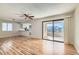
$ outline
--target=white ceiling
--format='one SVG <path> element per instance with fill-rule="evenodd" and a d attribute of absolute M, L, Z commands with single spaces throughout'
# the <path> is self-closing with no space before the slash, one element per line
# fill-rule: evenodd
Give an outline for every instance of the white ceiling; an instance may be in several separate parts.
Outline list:
<path fill-rule="evenodd" d="M 73 3 L 3 3 L 5 4 L 0 3 L 0 18 L 3 19 L 9 20 L 12 19 L 19 19 L 20 20 L 24 18 L 20 17 L 18 16 L 20 15 L 16 15 L 22 13 L 26 10 L 30 12 L 32 16 L 33 14 L 35 17 L 36 18 L 44 17 L 53 15 L 65 13 L 71 11 L 75 8 L 77 4 Z"/>

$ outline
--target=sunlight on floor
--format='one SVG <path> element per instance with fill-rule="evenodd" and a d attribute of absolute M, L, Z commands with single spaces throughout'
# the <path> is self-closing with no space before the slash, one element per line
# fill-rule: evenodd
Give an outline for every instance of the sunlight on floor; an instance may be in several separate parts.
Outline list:
<path fill-rule="evenodd" d="M 12 40 L 8 41 L 5 41 L 1 46 L 1 47 L 4 51 L 8 51 L 11 47 L 12 49 Z"/>
<path fill-rule="evenodd" d="M 64 43 L 62 43 L 50 41 L 43 40 L 43 48 L 44 54 L 59 54 L 57 53 L 61 54 L 64 54 Z"/>

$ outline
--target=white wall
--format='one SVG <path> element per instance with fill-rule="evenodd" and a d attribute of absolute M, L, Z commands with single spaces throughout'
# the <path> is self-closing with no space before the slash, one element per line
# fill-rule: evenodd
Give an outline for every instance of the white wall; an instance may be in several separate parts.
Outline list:
<path fill-rule="evenodd" d="M 8 21 L 4 21 L 0 20 L 0 38 L 8 37 L 15 36 L 19 35 L 18 30 L 20 27 L 21 26 L 17 23 L 12 22 Z M 2 23 L 4 22 L 9 22 L 13 24 L 13 31 L 9 32 L 6 32 L 2 31 Z"/>
<path fill-rule="evenodd" d="M 74 20 L 75 18 L 74 24 L 75 22 L 75 28 L 74 32 L 75 36 L 74 34 L 75 41 L 74 39 L 74 45 L 76 49 L 78 52 L 79 54 L 79 4 L 75 11 L 74 18 L 75 16 Z"/>

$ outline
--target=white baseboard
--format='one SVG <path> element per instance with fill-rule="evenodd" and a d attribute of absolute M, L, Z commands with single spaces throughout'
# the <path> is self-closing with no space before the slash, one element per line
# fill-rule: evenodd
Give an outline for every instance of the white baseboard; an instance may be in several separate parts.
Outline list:
<path fill-rule="evenodd" d="M 77 52 L 78 55 L 79 53 L 79 49 L 77 45 L 74 45 L 75 48 Z"/>

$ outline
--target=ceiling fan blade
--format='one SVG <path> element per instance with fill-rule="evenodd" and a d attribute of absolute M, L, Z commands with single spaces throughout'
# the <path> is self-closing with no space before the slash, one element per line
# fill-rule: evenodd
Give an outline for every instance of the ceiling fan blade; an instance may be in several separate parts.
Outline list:
<path fill-rule="evenodd" d="M 33 20 L 32 16 L 31 18 L 30 16 L 29 19 Z"/>
<path fill-rule="evenodd" d="M 27 13 L 26 15 L 25 13 L 24 16 L 28 17 Z"/>
<path fill-rule="evenodd" d="M 35 17 L 33 16 L 28 16 L 31 17 Z"/>

